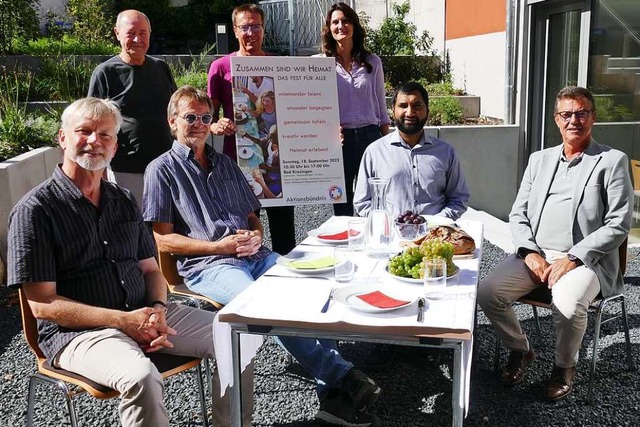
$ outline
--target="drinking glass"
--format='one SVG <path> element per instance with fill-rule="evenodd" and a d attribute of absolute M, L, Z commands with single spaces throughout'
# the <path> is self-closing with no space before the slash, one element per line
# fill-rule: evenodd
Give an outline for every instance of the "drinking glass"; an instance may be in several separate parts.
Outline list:
<path fill-rule="evenodd" d="M 354 257 L 354 252 L 351 248 L 342 246 L 334 248 L 334 258 L 335 262 L 334 269 L 334 277 L 336 282 L 343 283 L 353 280 L 355 271 L 355 265 L 353 261 Z"/>
<path fill-rule="evenodd" d="M 351 250 L 356 251 L 361 251 L 365 249 L 366 245 L 366 219 L 362 218 L 354 219 L 348 221 L 348 245 Z"/>
<path fill-rule="evenodd" d="M 424 285 L 425 297 L 432 300 L 444 298 L 445 294 L 447 278 L 447 267 L 446 260 L 442 258 L 435 258 L 431 259 L 424 260 L 425 267 L 424 270 Z"/>

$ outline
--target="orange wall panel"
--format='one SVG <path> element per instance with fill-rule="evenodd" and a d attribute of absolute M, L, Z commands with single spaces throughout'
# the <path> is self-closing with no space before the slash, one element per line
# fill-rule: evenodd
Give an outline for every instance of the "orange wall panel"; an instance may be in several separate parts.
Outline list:
<path fill-rule="evenodd" d="M 446 0 L 446 26 L 445 37 L 447 40 L 485 34 L 506 31 L 506 0 Z"/>

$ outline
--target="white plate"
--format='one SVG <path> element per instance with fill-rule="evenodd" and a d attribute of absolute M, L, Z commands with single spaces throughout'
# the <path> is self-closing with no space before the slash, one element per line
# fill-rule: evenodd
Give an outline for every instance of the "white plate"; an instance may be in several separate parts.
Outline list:
<path fill-rule="evenodd" d="M 318 236 L 336 234 L 347 231 L 347 227 L 327 226 L 329 227 L 325 227 L 311 230 L 308 233 L 308 235 L 315 238 L 319 241 L 328 244 L 338 245 L 348 243 L 348 238 L 338 240 L 326 239 L 321 238 Z"/>
<path fill-rule="evenodd" d="M 398 276 L 395 275 L 389 272 L 388 267 L 389 269 L 388 263 L 385 268 L 385 272 L 390 276 L 395 279 L 400 281 L 413 284 L 422 285 L 423 283 L 423 279 L 417 279 Z M 460 268 L 456 266 L 456 269 L 454 273 L 447 276 L 447 279 L 450 279 L 454 277 L 459 273 L 460 269 Z"/>
<path fill-rule="evenodd" d="M 318 254 L 314 255 L 308 255 L 301 257 L 297 258 L 279 257 L 276 261 L 277 264 L 286 268 L 292 271 L 303 274 L 318 274 L 330 272 L 334 270 L 334 266 L 327 267 L 315 269 L 303 269 L 291 267 L 289 264 L 290 261 L 299 260 L 311 260 L 319 258 L 323 258 L 327 255 L 321 255 Z"/>
<path fill-rule="evenodd" d="M 251 148 L 247 147 L 243 147 L 238 149 L 238 156 L 242 159 L 247 159 L 251 158 L 254 154 L 253 150 Z"/>
<path fill-rule="evenodd" d="M 334 295 L 334 299 L 355 310 L 367 313 L 378 313 L 397 310 L 411 305 L 417 300 L 417 296 L 412 293 L 403 292 L 398 289 L 392 289 L 378 285 L 364 284 L 357 284 L 336 288 Z M 373 306 L 358 298 L 358 295 L 367 294 L 376 291 L 382 292 L 386 295 L 395 299 L 409 301 L 405 304 L 397 307 L 387 308 L 380 308 Z"/>
<path fill-rule="evenodd" d="M 245 137 L 241 136 L 238 135 L 236 138 L 236 143 L 238 147 L 249 147 L 253 146 L 254 142 Z"/>

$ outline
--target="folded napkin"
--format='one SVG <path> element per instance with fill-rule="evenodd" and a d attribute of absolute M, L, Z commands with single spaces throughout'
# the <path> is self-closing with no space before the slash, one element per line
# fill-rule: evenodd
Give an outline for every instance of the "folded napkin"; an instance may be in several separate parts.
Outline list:
<path fill-rule="evenodd" d="M 390 308 L 399 307 L 408 304 L 410 301 L 397 300 L 379 291 L 375 291 L 367 294 L 357 295 L 358 299 L 359 298 L 368 304 L 380 308 Z"/>
<path fill-rule="evenodd" d="M 335 265 L 335 258 L 332 256 L 327 256 L 323 257 L 309 260 L 293 260 L 288 263 L 288 267 L 296 269 L 318 269 L 323 268 L 330 267 Z"/>
<path fill-rule="evenodd" d="M 328 240 L 345 240 L 348 238 L 348 234 L 347 230 L 341 232 L 333 234 L 321 234 L 317 236 L 319 239 Z"/>

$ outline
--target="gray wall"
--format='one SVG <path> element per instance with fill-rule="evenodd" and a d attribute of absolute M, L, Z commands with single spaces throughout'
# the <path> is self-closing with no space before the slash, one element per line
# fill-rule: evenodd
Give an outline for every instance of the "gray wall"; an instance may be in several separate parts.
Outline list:
<path fill-rule="evenodd" d="M 471 194 L 470 205 L 475 209 L 484 211 L 498 218 L 506 221 L 517 192 L 519 181 L 518 175 L 519 129 L 518 125 L 508 125 L 504 126 L 455 126 L 438 128 L 439 138 L 451 143 L 457 151 L 467 182 Z"/>

